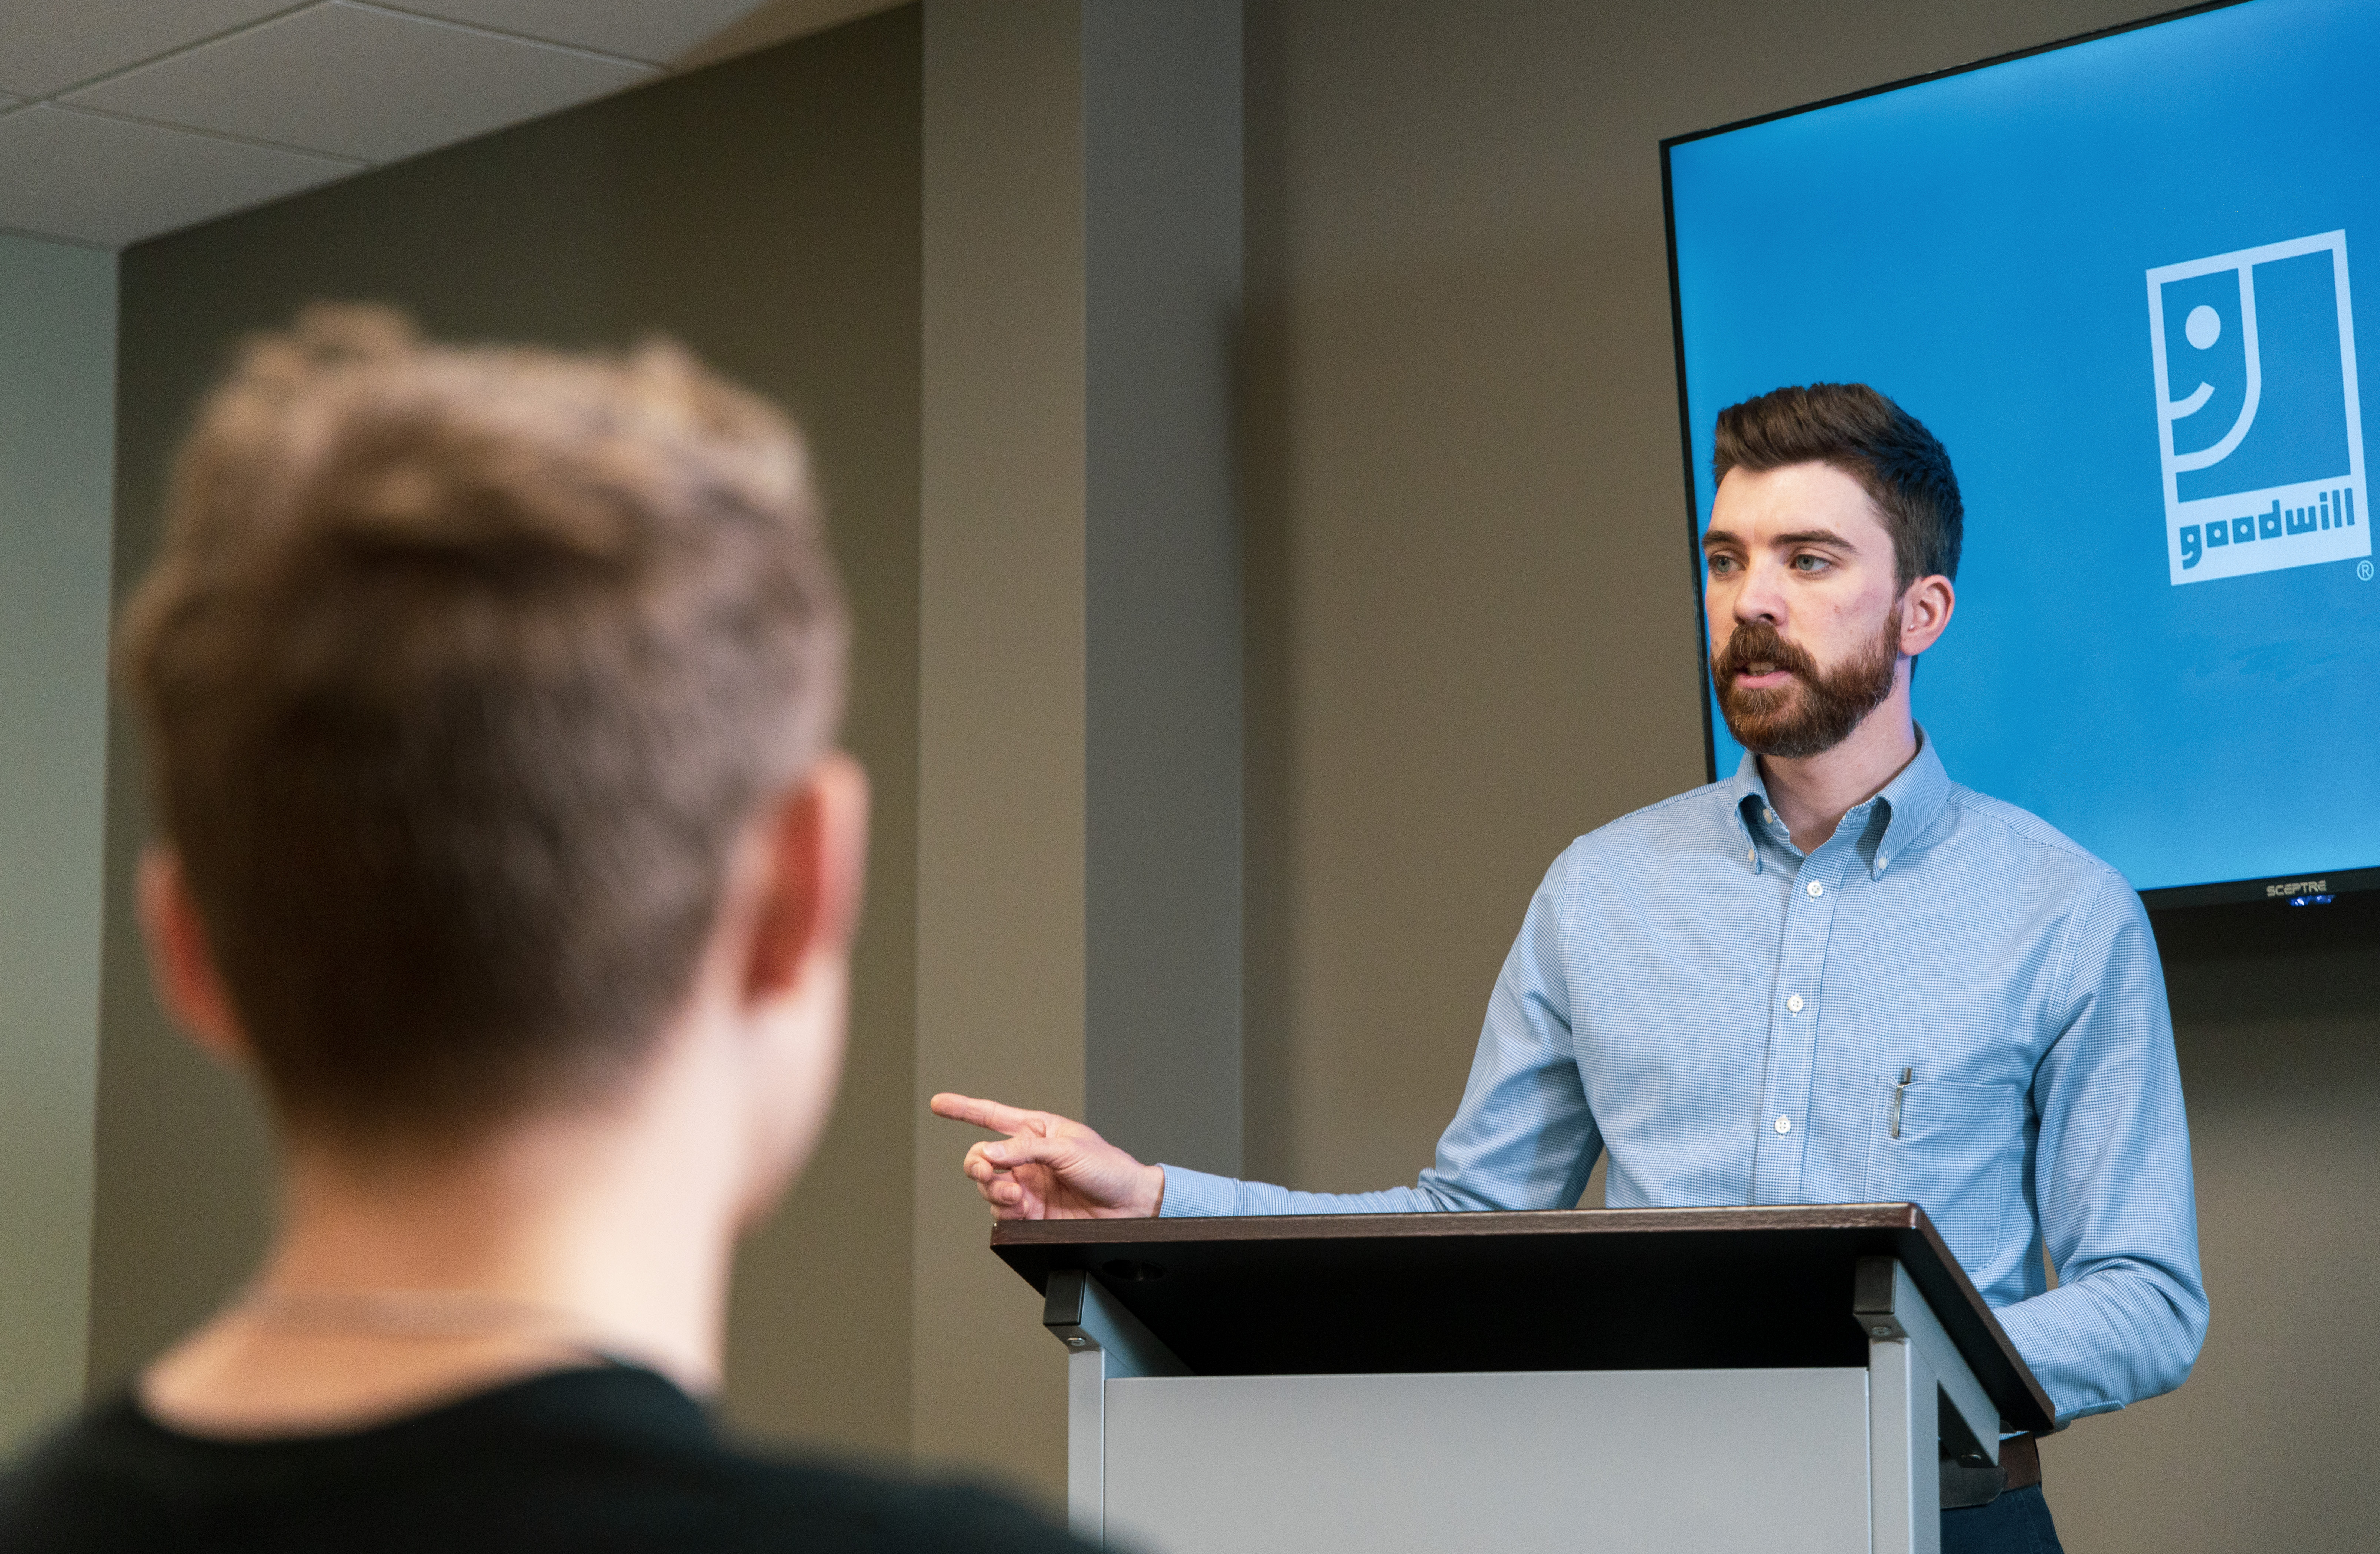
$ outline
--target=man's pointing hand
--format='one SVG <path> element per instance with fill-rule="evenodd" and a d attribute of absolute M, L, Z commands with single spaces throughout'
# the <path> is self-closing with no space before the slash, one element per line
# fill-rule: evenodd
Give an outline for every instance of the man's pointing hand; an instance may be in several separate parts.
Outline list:
<path fill-rule="evenodd" d="M 1144 1164 L 1083 1124 L 1052 1113 L 1018 1109 L 992 1100 L 940 1092 L 929 1103 L 935 1115 L 975 1124 L 1008 1136 L 972 1145 L 962 1165 L 999 1220 L 1154 1217 L 1161 1203 L 1164 1183 L 1162 1167 Z"/>

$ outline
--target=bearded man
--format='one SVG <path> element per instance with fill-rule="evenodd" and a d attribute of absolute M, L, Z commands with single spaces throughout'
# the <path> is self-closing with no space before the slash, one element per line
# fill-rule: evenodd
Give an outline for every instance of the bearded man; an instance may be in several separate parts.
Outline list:
<path fill-rule="evenodd" d="M 1913 666 L 1951 623 L 1963 509 L 1947 452 L 1918 421 L 1870 387 L 1821 384 L 1779 390 L 1722 411 L 1715 438 L 1716 501 L 1703 543 L 1711 668 L 1720 709 L 1746 755 L 1734 775 L 1624 817 L 1573 842 L 1545 877 L 1498 979 L 1461 1106 L 1416 1185 L 1354 1195 L 1308 1194 L 1139 1161 L 1075 1122 L 959 1096 L 935 1097 L 934 1111 L 1008 1135 L 970 1148 L 965 1169 L 1000 1218 L 1567 1208 L 1606 1153 L 1613 1208 L 1913 1201 L 1925 1208 L 2067 1422 L 2175 1389 L 2192 1367 L 2205 1328 L 2186 1123 L 2158 956 L 2141 901 L 2116 871 L 2029 813 L 1957 785 L 1912 713 Z M 2033 1440 L 2003 1443 L 2009 1489 L 1985 1504 L 1943 1511 L 1944 1551 L 2057 1549 Z"/>

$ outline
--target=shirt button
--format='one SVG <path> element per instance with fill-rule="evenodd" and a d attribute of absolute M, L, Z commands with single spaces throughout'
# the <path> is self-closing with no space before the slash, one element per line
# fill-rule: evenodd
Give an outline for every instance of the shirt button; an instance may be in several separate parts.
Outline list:
<path fill-rule="evenodd" d="M 1814 880 L 1809 882 L 1806 888 L 1808 895 L 1814 898 L 1822 896 L 1824 888 L 1821 882 Z"/>
<path fill-rule="evenodd" d="M 1752 863 L 1756 862 L 1756 848 L 1747 850 L 1747 862 Z"/>
<path fill-rule="evenodd" d="M 1776 814 L 1772 808 L 1765 808 L 1763 812 L 1765 820 L 1773 824 L 1777 819 Z"/>
<path fill-rule="evenodd" d="M 1781 1135 L 1790 1134 L 1792 1124 L 1787 1116 L 1779 1115 L 1773 1125 L 1776 1133 Z"/>
<path fill-rule="evenodd" d="M 1800 994 L 1789 996 L 1787 1006 L 1791 1012 L 1798 1014 L 1803 1007 L 1803 1000 Z"/>

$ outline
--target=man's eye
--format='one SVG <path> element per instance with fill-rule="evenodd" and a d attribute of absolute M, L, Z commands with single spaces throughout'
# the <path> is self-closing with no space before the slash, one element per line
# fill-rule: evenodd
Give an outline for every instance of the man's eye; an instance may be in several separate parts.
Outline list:
<path fill-rule="evenodd" d="M 1733 558 L 1723 555 L 1713 554 L 1707 557 L 1708 571 L 1714 576 L 1723 576 L 1731 573 L 1735 565 Z"/>
<path fill-rule="evenodd" d="M 1824 569 L 1828 564 L 1827 558 L 1814 554 L 1805 553 L 1793 557 L 1791 565 L 1798 571 L 1811 573 Z"/>

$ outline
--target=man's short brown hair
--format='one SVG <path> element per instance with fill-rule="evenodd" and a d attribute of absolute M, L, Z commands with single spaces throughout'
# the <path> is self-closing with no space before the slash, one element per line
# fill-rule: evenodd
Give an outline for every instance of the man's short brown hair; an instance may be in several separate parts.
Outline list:
<path fill-rule="evenodd" d="M 382 310 L 315 308 L 288 332 L 252 340 L 205 406 L 176 465 L 162 553 L 128 608 L 121 665 L 146 720 L 156 798 L 237 1016 L 284 1122 L 356 1142 L 455 1139 L 533 1106 L 590 1099 L 632 1068 L 683 1002 L 714 923 L 735 837 L 829 746 L 840 715 L 847 625 L 796 431 L 783 416 L 664 343 L 619 358 L 427 345 Z"/>
<path fill-rule="evenodd" d="M 1944 446 L 1924 425 L 1886 396 L 1865 384 L 1818 383 L 1780 389 L 1725 408 L 1718 417 L 1713 458 L 1715 482 L 1737 467 L 1757 474 L 1796 464 L 1817 462 L 1837 467 L 1859 481 L 1876 507 L 1893 540 L 1899 589 L 1930 575 L 1955 578 L 1961 552 L 1963 508 L 1955 475 Z"/>

